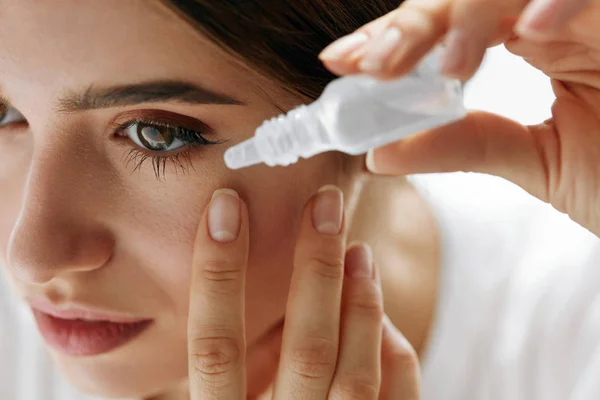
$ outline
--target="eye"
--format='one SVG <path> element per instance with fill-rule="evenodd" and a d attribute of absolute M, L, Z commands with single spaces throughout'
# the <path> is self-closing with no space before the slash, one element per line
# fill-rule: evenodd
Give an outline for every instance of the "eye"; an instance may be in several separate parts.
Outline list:
<path fill-rule="evenodd" d="M 125 113 L 119 116 L 128 121 L 123 123 L 113 121 L 110 127 L 115 137 L 125 138 L 129 149 L 126 153 L 127 165 L 135 164 L 134 171 L 139 171 L 146 161 L 151 162 L 157 178 L 165 176 L 166 164 L 172 164 L 175 170 L 186 172 L 191 163 L 191 154 L 207 146 L 223 143 L 222 141 L 208 139 L 205 135 L 214 137 L 215 133 L 208 125 L 197 119 L 173 113 L 156 110 L 136 110 L 129 113 Z"/>
<path fill-rule="evenodd" d="M 18 123 L 26 121 L 22 114 L 14 108 L 0 103 L 0 128 L 11 124 Z"/>
<path fill-rule="evenodd" d="M 177 150 L 185 146 L 185 142 L 179 138 L 178 128 L 156 125 L 139 122 L 135 122 L 123 130 L 123 133 L 131 139 L 134 143 L 140 147 L 153 152 L 167 152 Z"/>

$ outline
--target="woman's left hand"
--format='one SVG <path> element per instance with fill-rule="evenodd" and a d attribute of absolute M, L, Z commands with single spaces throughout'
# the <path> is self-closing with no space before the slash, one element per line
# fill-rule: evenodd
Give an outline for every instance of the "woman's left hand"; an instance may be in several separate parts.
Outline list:
<path fill-rule="evenodd" d="M 487 47 L 504 42 L 508 50 L 520 56 L 551 78 L 557 99 L 552 109 L 552 118 L 539 125 L 526 126 L 490 113 L 472 112 L 464 120 L 419 134 L 373 151 L 369 154 L 367 165 L 374 173 L 399 174 L 464 171 L 483 172 L 503 177 L 519 185 L 533 195 L 566 213 L 575 221 L 600 237 L 600 28 L 600 2 L 596 0 L 539 0 L 530 2 L 523 0 L 407 0 L 396 10 L 335 43 L 322 53 L 321 57 L 329 69 L 341 75 L 363 72 L 384 79 L 396 78 L 411 71 L 419 60 L 445 37 L 447 49 L 442 71 L 449 76 L 467 80 L 478 68 Z"/>
<path fill-rule="evenodd" d="M 342 192 L 329 185 L 310 199 L 303 213 L 295 253 L 292 280 L 283 330 L 276 328 L 246 352 L 245 323 L 245 279 L 249 250 L 249 231 L 247 209 L 243 200 L 232 190 L 216 191 L 201 221 L 197 235 L 192 278 L 188 330 L 189 382 L 192 399 L 239 400 L 250 398 L 270 399 L 341 400 L 359 399 L 370 400 L 419 400 L 419 366 L 416 354 L 408 342 L 383 314 L 383 302 L 379 275 L 373 263 L 369 248 L 363 245 L 355 246 L 346 251 Z M 254 388 L 248 391 L 246 381 Z"/>

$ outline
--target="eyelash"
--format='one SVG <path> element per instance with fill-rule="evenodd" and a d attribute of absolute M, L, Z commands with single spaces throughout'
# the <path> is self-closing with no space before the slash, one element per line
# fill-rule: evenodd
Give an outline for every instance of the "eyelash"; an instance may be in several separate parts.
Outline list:
<path fill-rule="evenodd" d="M 189 168 L 194 169 L 191 158 L 191 153 L 195 148 L 224 143 L 221 141 L 212 141 L 205 138 L 201 132 L 161 121 L 152 120 L 140 118 L 132 120 L 118 126 L 115 131 L 117 135 L 131 140 L 124 132 L 129 128 L 136 124 L 142 124 L 155 127 L 160 127 L 174 130 L 176 138 L 187 144 L 181 149 L 177 150 L 173 153 L 163 155 L 159 152 L 154 152 L 141 148 L 134 144 L 135 147 L 127 151 L 124 156 L 127 168 L 134 162 L 133 172 L 140 171 L 146 161 L 151 161 L 156 178 L 159 180 L 166 177 L 165 171 L 168 163 L 172 164 L 176 173 L 180 170 L 185 174 L 189 171 Z"/>

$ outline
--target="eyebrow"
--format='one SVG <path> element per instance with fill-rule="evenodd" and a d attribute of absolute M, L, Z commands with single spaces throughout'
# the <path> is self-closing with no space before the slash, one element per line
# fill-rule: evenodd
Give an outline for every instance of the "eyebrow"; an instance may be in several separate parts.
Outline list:
<path fill-rule="evenodd" d="M 233 98 L 190 83 L 175 81 L 155 81 L 142 83 L 101 88 L 90 87 L 82 93 L 68 95 L 58 101 L 57 109 L 61 112 L 66 113 L 125 106 L 147 103 L 173 101 L 191 104 L 244 105 L 244 103 Z"/>

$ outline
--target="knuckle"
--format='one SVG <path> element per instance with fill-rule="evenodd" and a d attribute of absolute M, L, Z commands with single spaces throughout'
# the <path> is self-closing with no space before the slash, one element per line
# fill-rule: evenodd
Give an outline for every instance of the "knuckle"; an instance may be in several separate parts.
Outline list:
<path fill-rule="evenodd" d="M 375 323 L 381 323 L 384 313 L 383 304 L 377 300 L 369 299 L 359 300 L 361 299 L 357 299 L 350 302 L 349 307 L 350 307 L 349 312 L 360 314 L 364 318 L 366 318 L 371 321 Z"/>
<path fill-rule="evenodd" d="M 336 253 L 323 251 L 321 252 L 315 252 L 307 261 L 307 267 L 316 274 L 329 279 L 338 280 L 342 279 L 344 274 L 344 261 L 341 253 Z"/>
<path fill-rule="evenodd" d="M 344 376 L 336 379 L 332 385 L 330 395 L 333 400 L 377 400 L 379 396 L 380 386 L 380 382 L 377 378 L 364 375 L 350 374 L 345 374 Z"/>
<path fill-rule="evenodd" d="M 439 25 L 439 21 L 434 20 L 434 16 L 431 11 L 417 4 L 412 4 L 414 5 L 399 8 L 394 17 L 392 23 L 399 28 L 402 32 L 404 34 L 411 37 L 424 35 L 430 33 L 440 31 Z"/>
<path fill-rule="evenodd" d="M 451 23 L 460 27 L 460 28 L 469 32 L 479 32 L 483 28 L 493 28 L 491 23 L 494 17 L 499 18 L 502 13 L 502 9 L 507 7 L 501 3 L 490 2 L 489 0 L 463 0 L 458 3 L 452 17 Z M 473 15 L 479 15 L 479 18 L 473 18 Z"/>
<path fill-rule="evenodd" d="M 401 368 L 402 370 L 407 371 L 415 370 L 419 368 L 419 363 L 418 356 L 415 350 L 410 346 L 408 347 L 405 346 L 401 347 L 395 348 L 384 354 L 382 356 L 386 363 L 391 363 Z"/>
<path fill-rule="evenodd" d="M 207 289 L 215 293 L 224 294 L 235 294 L 240 292 L 243 288 L 243 271 L 231 265 L 230 261 L 224 260 L 209 260 L 204 262 L 199 271 L 202 279 L 207 283 Z"/>
<path fill-rule="evenodd" d="M 347 308 L 347 312 L 353 313 L 357 313 L 366 318 L 374 322 L 379 323 L 383 320 L 384 312 L 384 307 L 380 290 L 376 285 L 371 282 L 367 285 L 360 285 L 363 287 L 348 287 L 346 295 Z"/>
<path fill-rule="evenodd" d="M 462 0 L 461 6 L 462 6 L 464 10 L 472 12 L 474 8 L 478 9 L 485 8 L 490 9 L 490 5 L 491 3 L 492 7 L 497 5 L 492 3 L 488 0 Z"/>
<path fill-rule="evenodd" d="M 241 345 L 238 340 L 228 337 L 221 336 L 219 337 L 206 337 L 193 339 L 190 344 L 190 371 L 205 382 L 214 384 L 219 386 L 229 384 L 229 373 L 239 368 L 241 360 Z"/>
<path fill-rule="evenodd" d="M 292 349 L 289 365 L 289 369 L 295 374 L 306 380 L 315 380 L 328 379 L 333 373 L 336 365 L 338 348 L 337 344 L 328 339 L 322 338 L 310 338 L 305 340 L 299 345 Z"/>

